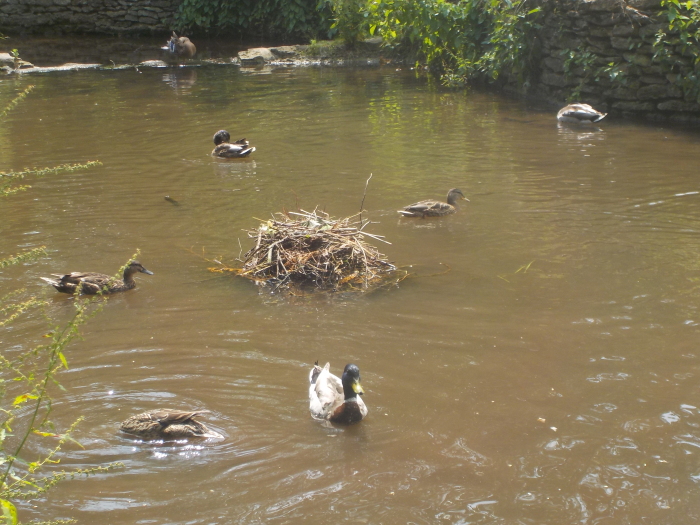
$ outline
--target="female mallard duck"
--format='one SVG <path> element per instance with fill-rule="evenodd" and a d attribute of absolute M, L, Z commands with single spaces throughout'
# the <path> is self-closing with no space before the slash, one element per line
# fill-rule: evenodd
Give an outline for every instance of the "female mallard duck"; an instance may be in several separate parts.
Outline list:
<path fill-rule="evenodd" d="M 160 410 L 152 412 L 146 412 L 129 418 L 120 424 L 120 431 L 150 440 L 159 439 L 200 438 L 224 438 L 221 434 L 209 429 L 202 423 L 194 419 L 196 416 L 210 412 L 206 410 L 191 412 L 186 412 L 166 410 Z"/>
<path fill-rule="evenodd" d="M 196 53 L 196 46 L 186 37 L 178 37 L 174 30 L 171 37 L 171 38 L 162 49 L 166 50 L 175 55 L 182 58 L 192 58 Z"/>
<path fill-rule="evenodd" d="M 134 278 L 134 274 L 138 272 L 153 275 L 153 272 L 146 269 L 137 261 L 131 261 L 124 270 L 122 281 L 115 280 L 114 277 L 104 274 L 88 272 L 75 272 L 63 275 L 57 274 L 52 274 L 54 278 L 40 277 L 45 281 L 52 285 L 60 292 L 72 294 L 77 293 L 92 295 L 100 293 L 107 294 L 129 290 L 135 288 L 136 284 Z"/>
<path fill-rule="evenodd" d="M 365 394 L 360 383 L 360 375 L 359 368 L 353 364 L 346 365 L 341 379 L 329 372 L 329 362 L 322 368 L 316 363 L 310 372 L 309 377 L 310 384 L 309 388 L 310 408 L 311 415 L 316 419 L 327 420 L 333 423 L 349 425 L 361 421 L 368 413 L 367 407 L 359 396 Z"/>
<path fill-rule="evenodd" d="M 599 112 L 587 104 L 574 103 L 566 106 L 559 111 L 557 115 L 557 119 L 559 122 L 570 123 L 593 123 L 601 120 L 608 114 Z"/>
<path fill-rule="evenodd" d="M 249 145 L 249 141 L 244 138 L 232 143 L 230 141 L 230 134 L 225 130 L 220 130 L 214 135 L 213 139 L 216 146 L 212 152 L 212 156 L 227 158 L 241 158 L 246 157 L 256 150 L 256 148 Z"/>
<path fill-rule="evenodd" d="M 449 190 L 447 197 L 447 202 L 443 202 L 434 200 L 427 200 L 418 202 L 405 207 L 397 212 L 403 215 L 411 217 L 442 216 L 455 213 L 457 200 L 463 199 L 469 201 L 458 188 L 454 188 Z"/>

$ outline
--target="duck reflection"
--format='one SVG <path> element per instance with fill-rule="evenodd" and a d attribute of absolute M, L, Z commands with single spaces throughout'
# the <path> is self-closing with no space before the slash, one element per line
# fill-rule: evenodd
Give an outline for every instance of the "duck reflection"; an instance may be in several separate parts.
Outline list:
<path fill-rule="evenodd" d="M 170 85 L 178 94 L 188 94 L 191 89 L 197 81 L 197 70 L 194 68 L 171 68 L 168 72 L 163 74 L 163 81 Z"/>

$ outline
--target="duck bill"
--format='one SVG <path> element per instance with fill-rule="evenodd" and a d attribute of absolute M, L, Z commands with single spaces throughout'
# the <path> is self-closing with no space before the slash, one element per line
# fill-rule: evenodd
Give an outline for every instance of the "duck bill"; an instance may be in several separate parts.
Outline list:
<path fill-rule="evenodd" d="M 352 388 L 355 393 L 360 395 L 364 395 L 364 391 L 359 381 L 357 381 L 353 383 Z"/>
<path fill-rule="evenodd" d="M 144 273 L 148 275 L 153 275 L 153 272 L 145 269 L 145 267 L 142 271 L 142 273 Z"/>

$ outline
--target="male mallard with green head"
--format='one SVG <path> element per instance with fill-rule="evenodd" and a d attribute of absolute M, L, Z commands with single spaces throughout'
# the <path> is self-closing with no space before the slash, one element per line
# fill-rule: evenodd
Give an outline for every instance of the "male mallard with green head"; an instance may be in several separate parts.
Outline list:
<path fill-rule="evenodd" d="M 559 111 L 557 115 L 557 120 L 560 122 L 578 124 L 594 123 L 603 119 L 608 114 L 599 112 L 587 104 L 574 103 L 566 106 Z"/>
<path fill-rule="evenodd" d="M 153 275 L 153 272 L 146 269 L 137 261 L 131 261 L 124 270 L 122 281 L 116 280 L 111 276 L 99 273 L 85 272 L 75 272 L 63 275 L 59 274 L 52 274 L 53 278 L 40 277 L 41 279 L 49 283 L 60 292 L 70 294 L 79 293 L 88 295 L 92 295 L 100 293 L 104 294 L 108 294 L 125 291 L 135 288 L 136 284 L 134 277 L 135 273 L 144 273 L 148 275 Z"/>
<path fill-rule="evenodd" d="M 449 190 L 447 197 L 447 202 L 432 200 L 425 200 L 410 205 L 397 212 L 403 215 L 411 217 L 442 216 L 455 213 L 457 200 L 463 199 L 469 201 L 458 188 L 454 188 Z"/>
<path fill-rule="evenodd" d="M 210 430 L 202 423 L 194 419 L 198 415 L 209 413 L 207 410 L 187 412 L 168 410 L 160 410 L 151 412 L 146 412 L 129 418 L 120 424 L 120 431 L 149 440 L 162 439 L 201 438 L 224 438 L 220 433 Z"/>
<path fill-rule="evenodd" d="M 244 138 L 232 143 L 230 141 L 230 134 L 225 130 L 219 130 L 213 137 L 215 147 L 211 154 L 212 156 L 224 158 L 241 158 L 246 157 L 256 150 L 256 148 L 249 145 L 249 141 Z"/>
<path fill-rule="evenodd" d="M 360 396 L 364 394 L 360 381 L 360 375 L 359 368 L 353 364 L 346 365 L 341 379 L 329 372 L 330 365 L 328 362 L 322 369 L 317 362 L 311 370 L 309 376 L 309 388 L 310 412 L 313 418 L 328 421 L 332 423 L 348 425 L 359 422 L 367 415 L 368 410 Z"/>

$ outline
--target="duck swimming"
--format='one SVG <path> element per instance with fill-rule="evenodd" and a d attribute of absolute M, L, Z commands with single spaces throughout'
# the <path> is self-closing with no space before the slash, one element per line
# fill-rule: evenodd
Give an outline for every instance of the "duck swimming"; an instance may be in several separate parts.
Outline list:
<path fill-rule="evenodd" d="M 120 430 L 125 433 L 135 435 L 149 440 L 160 439 L 197 438 L 224 438 L 220 433 L 210 430 L 202 423 L 194 419 L 198 415 L 208 413 L 208 410 L 189 412 L 167 410 L 149 411 L 126 419 L 120 426 Z"/>
<path fill-rule="evenodd" d="M 603 119 L 608 114 L 599 112 L 589 105 L 587 104 L 574 103 L 566 106 L 559 111 L 557 115 L 557 119 L 559 122 L 579 124 L 582 123 L 594 123 Z"/>
<path fill-rule="evenodd" d="M 447 202 L 432 200 L 425 200 L 410 205 L 397 212 L 403 215 L 411 217 L 442 216 L 455 213 L 457 200 L 463 199 L 469 201 L 458 188 L 449 189 L 447 196 Z"/>
<path fill-rule="evenodd" d="M 328 363 L 322 368 L 316 362 L 309 375 L 309 387 L 310 413 L 314 419 L 326 420 L 332 423 L 347 425 L 357 423 L 367 416 L 368 410 L 363 401 L 359 396 L 364 394 L 360 381 L 360 375 L 359 368 L 353 364 L 346 365 L 341 379 L 329 372 L 330 364 Z"/>
<path fill-rule="evenodd" d="M 57 274 L 52 274 L 53 278 L 40 277 L 47 282 L 56 288 L 59 292 L 71 294 L 78 293 L 92 295 L 100 293 L 104 294 L 108 294 L 125 291 L 135 288 L 136 284 L 134 278 L 134 274 L 138 272 L 153 276 L 153 272 L 146 269 L 137 261 L 131 261 L 123 271 L 123 281 L 115 280 L 113 276 L 98 273 L 86 272 L 75 272 L 63 275 Z"/>
<path fill-rule="evenodd" d="M 166 50 L 175 55 L 182 58 L 192 58 L 196 53 L 196 46 L 192 43 L 188 37 L 178 37 L 174 30 L 171 37 L 171 38 L 162 49 Z"/>
<path fill-rule="evenodd" d="M 243 158 L 248 156 L 257 149 L 249 145 L 249 141 L 244 138 L 232 143 L 230 141 L 230 134 L 225 130 L 220 130 L 214 135 L 213 139 L 216 146 L 210 155 L 223 158 Z"/>

